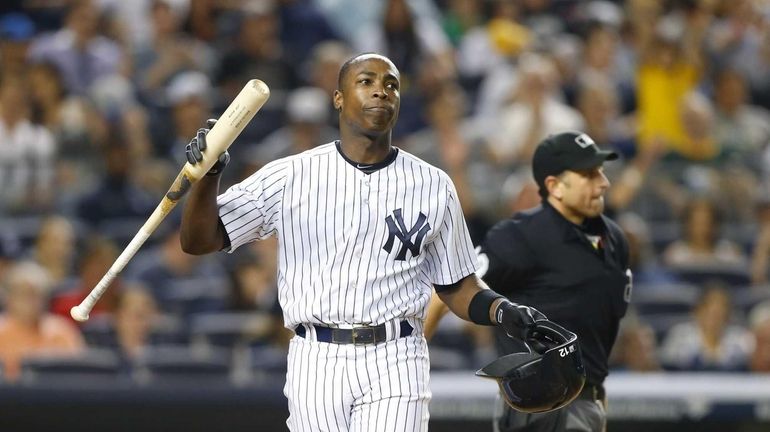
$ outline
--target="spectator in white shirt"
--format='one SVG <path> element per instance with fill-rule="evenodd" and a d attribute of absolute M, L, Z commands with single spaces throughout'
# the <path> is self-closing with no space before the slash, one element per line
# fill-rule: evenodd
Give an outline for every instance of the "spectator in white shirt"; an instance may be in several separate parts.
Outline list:
<path fill-rule="evenodd" d="M 7 75 L 0 78 L 0 207 L 11 213 L 33 213 L 49 209 L 53 198 L 55 153 L 57 146 L 53 136 L 46 128 L 33 124 L 30 120 L 29 97 L 26 81 L 21 76 Z"/>

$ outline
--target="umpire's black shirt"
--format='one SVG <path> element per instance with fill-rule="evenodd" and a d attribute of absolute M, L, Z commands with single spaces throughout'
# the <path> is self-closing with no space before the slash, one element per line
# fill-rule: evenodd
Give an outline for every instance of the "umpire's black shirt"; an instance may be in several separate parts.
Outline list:
<path fill-rule="evenodd" d="M 631 274 L 628 270 L 628 249 L 627 242 L 619 227 L 605 216 L 589 219 L 581 226 L 570 223 L 544 199 L 542 206 L 517 214 L 512 218 L 499 222 L 488 233 L 481 250 L 489 259 L 489 267 L 483 278 L 490 288 L 517 303 L 535 307 L 552 320 L 577 334 L 587 375 L 587 384 L 602 384 L 608 372 L 608 357 L 617 335 L 619 321 L 626 311 L 631 292 Z M 497 330 L 497 346 L 501 355 L 521 350 L 521 345 Z M 594 246 L 588 236 L 601 236 L 598 247 Z"/>

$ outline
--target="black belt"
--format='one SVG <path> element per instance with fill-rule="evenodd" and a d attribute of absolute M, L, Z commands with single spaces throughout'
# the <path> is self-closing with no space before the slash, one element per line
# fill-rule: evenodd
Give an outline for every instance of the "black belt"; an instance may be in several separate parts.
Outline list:
<path fill-rule="evenodd" d="M 589 400 L 604 400 L 606 395 L 604 387 L 600 384 L 598 385 L 586 383 L 577 398 Z"/>
<path fill-rule="evenodd" d="M 305 324 L 313 327 L 315 331 L 317 341 L 338 344 L 354 344 L 358 345 L 369 344 L 376 344 L 387 341 L 386 323 L 375 326 L 366 326 L 350 328 L 334 328 L 322 326 L 314 324 Z M 407 321 L 401 321 L 399 337 L 403 337 L 410 336 L 414 329 Z M 295 333 L 299 336 L 305 338 L 307 333 L 304 325 L 300 325 L 295 328 Z"/>

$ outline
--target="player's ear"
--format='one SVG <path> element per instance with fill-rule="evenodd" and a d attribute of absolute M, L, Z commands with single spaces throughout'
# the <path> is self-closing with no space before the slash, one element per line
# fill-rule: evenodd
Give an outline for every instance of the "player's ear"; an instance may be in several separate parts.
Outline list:
<path fill-rule="evenodd" d="M 341 111 L 343 106 L 343 101 L 342 92 L 339 90 L 335 90 L 333 94 L 333 105 L 336 111 Z"/>
<path fill-rule="evenodd" d="M 557 177 L 553 176 L 547 176 L 544 182 L 545 186 L 548 191 L 549 195 L 557 199 L 561 200 L 563 196 L 562 186 L 561 182 Z"/>

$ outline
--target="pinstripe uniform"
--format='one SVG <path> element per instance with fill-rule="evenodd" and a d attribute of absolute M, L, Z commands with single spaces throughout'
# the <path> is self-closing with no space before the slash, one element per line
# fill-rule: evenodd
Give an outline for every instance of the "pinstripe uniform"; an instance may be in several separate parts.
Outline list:
<path fill-rule="evenodd" d="M 287 423 L 291 431 L 427 431 L 430 394 L 428 383 L 429 364 L 427 347 L 421 331 L 433 285 L 450 285 L 475 272 L 476 258 L 453 184 L 444 172 L 401 150 L 395 149 L 390 163 L 368 174 L 357 168 L 340 153 L 338 143 L 331 143 L 273 162 L 218 197 L 219 214 L 230 241 L 230 251 L 248 242 L 276 235 L 279 241 L 278 290 L 286 326 L 300 334 L 291 340 L 285 393 L 289 401 L 290 416 Z M 362 326 L 385 325 L 385 339 L 381 343 L 344 344 L 320 342 L 319 328 L 330 327 L 347 329 Z"/>

